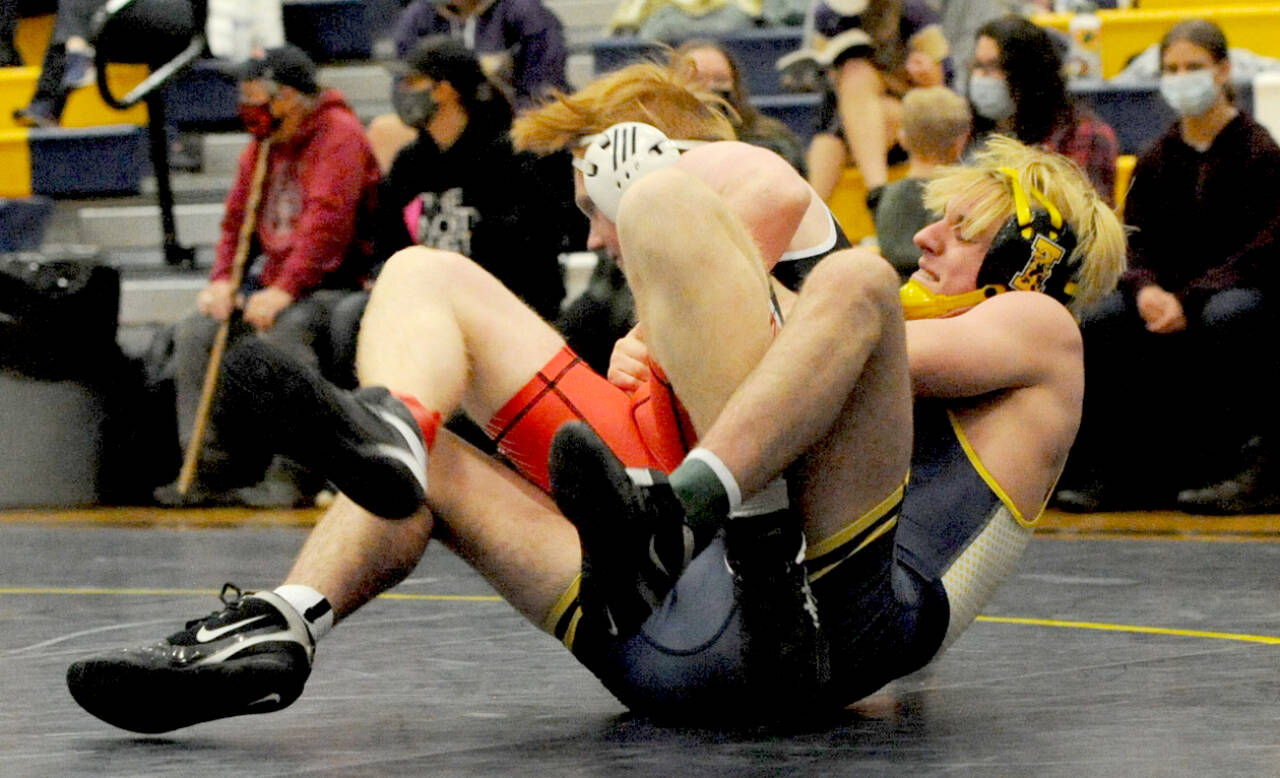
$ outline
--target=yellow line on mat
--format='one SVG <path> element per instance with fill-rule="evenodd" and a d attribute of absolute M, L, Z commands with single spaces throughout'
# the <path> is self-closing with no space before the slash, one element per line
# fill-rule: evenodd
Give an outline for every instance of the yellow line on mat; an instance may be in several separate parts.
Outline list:
<path fill-rule="evenodd" d="M 1273 645 L 1280 645 L 1280 637 L 1272 636 L 1243 634 L 1119 624 L 1011 617 L 978 616 L 977 621 L 991 623 L 1092 630 L 1189 637 L 1259 643 Z"/>

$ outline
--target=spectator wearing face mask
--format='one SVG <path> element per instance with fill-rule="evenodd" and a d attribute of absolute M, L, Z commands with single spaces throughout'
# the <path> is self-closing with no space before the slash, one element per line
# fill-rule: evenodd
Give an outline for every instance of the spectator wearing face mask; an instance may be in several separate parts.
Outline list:
<path fill-rule="evenodd" d="M 1138 161 L 1125 208 L 1126 222 L 1131 226 L 1129 268 L 1123 288 L 1084 321 L 1087 387 L 1084 423 L 1074 456 L 1088 469 L 1079 486 L 1058 495 L 1065 508 L 1177 506 L 1195 514 L 1270 511 L 1280 506 L 1274 449 L 1279 444 L 1271 378 L 1277 372 L 1272 349 L 1257 347 L 1274 333 L 1278 217 L 1280 213 L 1280 149 L 1266 130 L 1231 103 L 1226 39 L 1220 28 L 1208 21 L 1190 19 L 1171 28 L 1160 43 L 1162 96 L 1180 117 Z"/>
<path fill-rule="evenodd" d="M 354 289 L 369 271 L 372 220 L 379 173 L 360 121 L 337 90 L 321 90 L 315 81 L 315 65 L 299 48 L 289 45 L 270 49 L 236 67 L 242 122 L 253 138 L 241 155 L 236 181 L 228 195 L 215 262 L 208 285 L 196 295 L 197 312 L 177 323 L 174 335 L 177 416 L 180 442 L 184 450 L 192 437 L 210 349 L 221 324 L 232 317 L 231 337 L 262 337 L 312 366 L 320 364 L 315 348 L 327 335 L 324 310 L 341 289 Z M 234 455 L 221 442 L 217 429 L 210 429 L 205 435 L 196 482 L 184 497 L 173 484 L 156 489 L 155 498 L 163 504 L 242 503 L 259 506 L 292 505 L 305 499 L 302 475 L 286 463 L 277 462 L 257 486 L 250 486 L 263 475 L 262 468 Z M 254 228 L 240 286 L 232 284 L 232 267 L 242 223 L 252 217 Z M 256 213 L 248 214 L 251 185 L 261 144 L 271 142 Z"/>
<path fill-rule="evenodd" d="M 980 145 L 990 133 L 1007 134 L 1028 145 L 1037 145 L 1069 157 L 1083 169 L 1099 194 L 1109 203 L 1113 203 L 1118 149 L 1114 129 L 1074 102 L 1067 92 L 1062 55 L 1048 32 L 1021 16 L 1009 15 L 990 21 L 978 30 L 966 92 L 973 107 L 975 146 Z"/>
<path fill-rule="evenodd" d="M 490 272 L 545 318 L 554 321 L 565 293 L 558 263 L 559 252 L 578 247 L 567 244 L 581 218 L 573 209 L 567 157 L 541 158 L 513 151 L 508 134 L 512 120 L 512 106 L 485 75 L 476 55 L 448 36 L 430 36 L 417 42 L 402 59 L 402 72 L 394 86 L 393 103 L 400 120 L 418 131 L 416 139 L 398 153 L 380 190 L 377 255 L 382 261 L 401 248 L 420 245 L 462 253 Z"/>

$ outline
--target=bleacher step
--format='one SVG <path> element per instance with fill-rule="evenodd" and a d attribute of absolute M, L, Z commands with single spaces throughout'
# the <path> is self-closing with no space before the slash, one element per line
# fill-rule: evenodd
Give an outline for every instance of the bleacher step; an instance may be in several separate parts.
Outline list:
<path fill-rule="evenodd" d="M 174 323 L 195 309 L 196 294 L 208 283 L 207 273 L 187 273 L 156 278 L 126 278 L 122 281 L 119 322 L 121 326 Z"/>
<path fill-rule="evenodd" d="M 121 248 L 147 248 L 161 245 L 163 239 L 159 206 L 153 205 L 107 207 L 86 207 L 79 210 L 80 242 L 97 245 L 106 250 Z M 178 241 L 187 246 L 213 246 L 218 242 L 224 210 L 223 203 L 195 203 L 175 206 L 174 211 Z"/>

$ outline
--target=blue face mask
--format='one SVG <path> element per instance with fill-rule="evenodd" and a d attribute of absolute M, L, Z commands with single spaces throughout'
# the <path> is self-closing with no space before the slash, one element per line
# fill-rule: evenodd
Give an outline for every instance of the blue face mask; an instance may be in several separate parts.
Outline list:
<path fill-rule="evenodd" d="M 1013 115 L 1015 106 L 1006 81 L 998 77 L 974 74 L 969 78 L 968 95 L 976 113 L 983 118 L 994 121 L 1000 121 Z"/>
<path fill-rule="evenodd" d="M 1213 71 L 1206 69 L 1186 73 L 1161 75 L 1160 92 L 1164 100 L 1182 117 L 1199 116 L 1207 112 L 1218 100 L 1218 88 L 1213 79 Z"/>

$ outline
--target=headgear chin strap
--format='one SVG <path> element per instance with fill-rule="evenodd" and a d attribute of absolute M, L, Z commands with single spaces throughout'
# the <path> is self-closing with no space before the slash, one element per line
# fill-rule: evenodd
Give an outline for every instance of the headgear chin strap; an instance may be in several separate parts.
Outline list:
<path fill-rule="evenodd" d="M 1067 269 L 1057 267 L 1070 257 L 1077 245 L 1077 238 L 1058 210 L 1043 193 L 1033 187 L 1023 190 L 1016 170 L 999 167 L 998 171 L 1010 181 L 1016 211 L 1001 227 L 993 239 L 977 278 L 977 290 L 956 295 L 935 294 L 917 281 L 911 280 L 899 290 L 905 317 L 909 319 L 930 318 L 975 305 L 994 295 L 1011 290 L 1036 291 L 1047 294 L 1065 305 L 1071 301 L 1075 288 Z M 1032 198 L 1038 204 L 1033 209 Z"/>
<path fill-rule="evenodd" d="M 580 142 L 585 148 L 584 156 L 574 159 L 573 165 L 583 173 L 586 192 L 597 209 L 611 221 L 616 222 L 619 204 L 623 194 L 630 185 L 646 174 L 673 164 L 682 152 L 701 144 L 701 141 L 683 141 L 671 140 L 658 128 L 642 122 L 624 122 L 613 125 L 601 133 L 586 137 Z"/>

